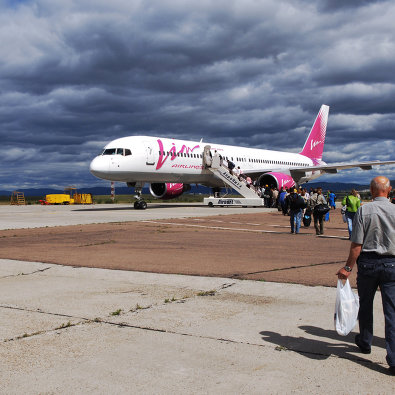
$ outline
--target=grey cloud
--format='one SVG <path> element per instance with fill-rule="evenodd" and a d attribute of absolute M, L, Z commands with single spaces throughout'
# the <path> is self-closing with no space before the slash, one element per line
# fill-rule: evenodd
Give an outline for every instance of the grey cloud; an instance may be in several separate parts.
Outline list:
<path fill-rule="evenodd" d="M 384 2 L 387 0 L 346 0 L 348 1 L 340 0 L 319 0 L 318 3 L 318 9 L 324 11 L 328 12 L 335 11 L 341 11 L 345 10 L 345 11 L 378 3 Z"/>
<path fill-rule="evenodd" d="M 111 139 L 128 135 L 156 135 L 229 144 L 296 151 L 301 148 L 322 102 L 331 106 L 327 138 L 328 157 L 354 160 L 364 155 L 374 159 L 382 154 L 381 143 L 393 139 L 395 113 L 393 107 L 395 88 L 393 73 L 395 62 L 394 26 L 395 6 L 390 2 L 307 2 L 303 0 L 289 0 L 196 2 L 169 0 L 144 2 L 116 1 L 61 1 L 40 0 L 11 6 L 5 2 L 0 3 L 0 38 L 3 44 L 0 50 L 0 138 L 9 155 L 19 156 L 18 170 L 30 165 L 29 153 L 36 152 L 48 165 L 34 164 L 35 176 L 29 174 L 29 183 L 54 183 L 55 173 L 48 174 L 45 170 L 52 165 L 61 179 L 79 175 L 81 182 L 94 183 L 88 171 L 89 160 Z M 370 143 L 358 145 L 355 152 L 345 150 L 347 144 L 362 139 Z M 0 161 L 1 168 L 11 168 L 4 156 Z M 21 174 L 16 180 L 24 180 Z"/>

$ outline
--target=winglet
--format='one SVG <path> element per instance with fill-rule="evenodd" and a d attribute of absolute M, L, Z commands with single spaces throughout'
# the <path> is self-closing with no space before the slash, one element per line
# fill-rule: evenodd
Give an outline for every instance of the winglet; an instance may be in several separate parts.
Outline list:
<path fill-rule="evenodd" d="M 308 137 L 302 150 L 300 154 L 308 157 L 314 159 L 321 160 L 323 152 L 324 145 L 329 111 L 329 106 L 325 105 L 322 105 L 314 123 Z"/>

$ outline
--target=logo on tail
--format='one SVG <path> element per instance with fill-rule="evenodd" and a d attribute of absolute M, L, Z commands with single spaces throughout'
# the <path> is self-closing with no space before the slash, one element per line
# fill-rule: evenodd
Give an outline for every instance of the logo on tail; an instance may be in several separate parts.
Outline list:
<path fill-rule="evenodd" d="M 325 105 L 322 105 L 314 123 L 308 137 L 300 154 L 319 161 L 323 158 L 322 157 L 325 139 L 329 110 L 329 106 Z"/>

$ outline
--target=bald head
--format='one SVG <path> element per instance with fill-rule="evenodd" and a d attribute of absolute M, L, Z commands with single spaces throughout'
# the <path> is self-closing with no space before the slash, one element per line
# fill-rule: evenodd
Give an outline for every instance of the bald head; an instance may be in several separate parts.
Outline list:
<path fill-rule="evenodd" d="M 390 182 L 388 178 L 383 176 L 378 176 L 371 180 L 370 187 L 373 198 L 380 196 L 388 197 L 388 195 L 391 189 Z"/>

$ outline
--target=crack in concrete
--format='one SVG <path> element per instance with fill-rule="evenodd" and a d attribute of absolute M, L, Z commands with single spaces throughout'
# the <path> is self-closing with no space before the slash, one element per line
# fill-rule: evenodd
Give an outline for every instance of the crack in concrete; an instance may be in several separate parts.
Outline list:
<path fill-rule="evenodd" d="M 188 337 L 210 340 L 219 341 L 225 343 L 244 345 L 266 348 L 271 348 L 278 351 L 278 346 L 242 341 L 212 336 L 207 336 L 175 331 L 138 325 L 134 325 L 125 323 L 117 323 L 109 321 L 102 321 L 102 323 L 123 328 L 129 328 L 148 331 Z M 352 361 L 357 362 L 363 362 L 367 364 L 377 364 L 383 366 L 385 365 L 380 362 L 367 360 L 363 358 L 357 357 L 336 355 L 331 353 L 330 354 L 311 351 L 307 351 L 295 349 L 288 347 L 281 347 L 281 351 L 285 351 L 294 352 L 304 355 L 319 356 L 330 358 L 338 358 Z"/>
<path fill-rule="evenodd" d="M 30 334 L 26 334 L 12 338 L 3 340 L 3 342 L 7 342 L 21 340 L 28 337 L 36 336 L 73 327 L 95 323 L 104 324 L 121 328 L 128 328 L 140 330 L 194 338 L 217 341 L 225 343 L 244 345 L 267 348 L 268 347 L 278 351 L 282 351 L 295 352 L 303 355 L 332 358 L 338 358 L 358 362 L 362 362 L 368 364 L 374 364 L 384 366 L 384 364 L 380 362 L 368 360 L 358 357 L 337 355 L 330 353 L 326 353 L 302 350 L 295 348 L 257 343 L 212 336 L 208 336 L 170 330 L 150 327 L 146 326 L 115 322 L 99 318 L 91 319 L 58 313 L 45 312 L 41 310 L 34 310 L 8 306 L 0 305 L 0 308 L 4 308 L 31 312 L 81 320 L 81 321 L 74 323 L 70 323 L 70 321 L 65 325 L 51 329 L 35 332 Z M 223 284 L 220 290 L 232 286 L 237 283 L 233 283 L 231 284 Z M 150 309 L 158 305 L 151 305 L 143 309 Z M 129 312 L 137 312 L 138 310 L 131 311 Z"/>
<path fill-rule="evenodd" d="M 232 283 L 225 283 L 220 287 L 218 291 L 223 290 L 221 289 L 225 289 L 231 287 L 237 283 L 234 282 Z"/>
<path fill-rule="evenodd" d="M 43 272 L 52 268 L 53 267 L 45 267 L 47 268 L 39 269 L 30 273 L 25 273 L 23 272 L 16 274 L 9 275 L 1 277 L 0 278 L 1 279 L 13 277 L 23 276 L 27 276 L 42 272 Z"/>
<path fill-rule="evenodd" d="M 80 317 L 59 313 L 57 313 L 47 312 L 40 309 L 31 309 L 18 307 L 5 305 L 0 305 L 0 308 L 23 311 L 27 312 L 36 313 L 42 314 L 68 318 L 84 320 L 91 320 L 89 319 L 84 317 Z"/>

